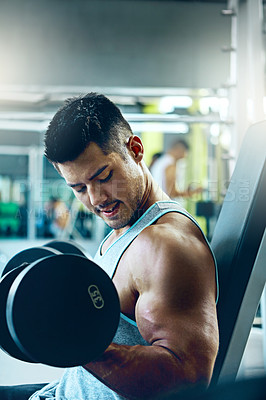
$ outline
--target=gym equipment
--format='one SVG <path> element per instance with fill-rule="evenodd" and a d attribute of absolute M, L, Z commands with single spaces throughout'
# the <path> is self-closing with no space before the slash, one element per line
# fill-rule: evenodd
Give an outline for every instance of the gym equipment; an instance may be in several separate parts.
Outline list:
<path fill-rule="evenodd" d="M 209 388 L 208 390 L 201 388 L 190 388 L 180 392 L 180 393 L 167 397 L 167 400 L 235 400 L 239 399 L 244 400 L 265 400 L 266 386 L 266 376 L 261 376 L 259 377 L 254 377 L 246 378 L 243 380 L 238 380 L 235 382 L 227 382 L 214 387 Z"/>
<path fill-rule="evenodd" d="M 14 280 L 17 276 L 25 267 L 29 265 L 28 263 L 25 263 L 20 266 L 7 273 L 0 281 L 0 325 L 1 329 L 0 330 L 0 347 L 6 352 L 10 355 L 20 360 L 29 362 L 33 362 L 32 359 L 28 358 L 24 353 L 20 351 L 14 342 L 11 336 L 7 325 L 6 316 L 6 307 L 7 297 L 11 286 Z"/>
<path fill-rule="evenodd" d="M 69 241 L 52 240 L 44 245 L 45 247 L 52 248 L 59 251 L 64 254 L 69 254 L 67 253 L 80 255 L 86 257 L 85 253 L 84 253 L 83 249 L 79 246 L 74 241 L 68 240 Z"/>
<path fill-rule="evenodd" d="M 2 273 L 2 278 L 8 272 L 12 270 L 20 265 L 25 262 L 30 263 L 31 263 L 43 257 L 50 256 L 48 255 L 55 254 L 61 254 L 59 251 L 53 248 L 44 247 L 40 246 L 42 247 L 34 247 L 27 249 L 21 251 L 11 258 L 6 265 Z"/>
<path fill-rule="evenodd" d="M 6 273 L 0 281 L 0 317 L 2 321 L 0 333 L 0 346 L 9 354 L 24 361 L 41 363 L 57 367 L 71 367 L 88 363 L 102 354 L 112 341 L 118 326 L 120 315 L 120 307 L 118 294 L 110 278 L 97 264 L 83 256 L 75 254 L 55 254 L 51 252 L 46 257 L 42 257 L 30 263 L 26 263 Z M 5 329 L 3 333 L 2 325 Z"/>
<path fill-rule="evenodd" d="M 251 126 L 246 133 L 223 205 L 215 227 L 211 244 L 217 260 L 220 291 L 217 309 L 220 339 L 220 345 L 212 379 L 212 385 L 235 379 L 245 348 L 266 280 L 266 271 L 265 267 L 266 255 L 266 210 L 265 206 L 266 192 L 266 165 L 265 161 L 266 137 L 266 121 Z"/>
<path fill-rule="evenodd" d="M 7 325 L 6 316 L 6 307 L 7 299 L 10 288 L 18 274 L 32 262 L 37 260 L 43 257 L 46 257 L 55 254 L 61 254 L 58 250 L 41 247 L 34 247 L 32 248 L 26 249 L 18 253 L 8 261 L 3 271 L 1 280 L 0 281 L 0 347 L 6 352 L 10 355 L 14 357 L 23 361 L 34 362 L 22 352 L 19 349 L 14 342 L 11 336 Z"/>
<path fill-rule="evenodd" d="M 210 224 L 212 217 L 214 217 L 217 212 L 216 208 L 217 208 L 214 202 L 210 200 L 206 201 L 200 201 L 196 202 L 196 216 L 201 216 L 205 218 L 206 222 L 206 236 L 209 241 L 211 236 L 210 231 Z"/>

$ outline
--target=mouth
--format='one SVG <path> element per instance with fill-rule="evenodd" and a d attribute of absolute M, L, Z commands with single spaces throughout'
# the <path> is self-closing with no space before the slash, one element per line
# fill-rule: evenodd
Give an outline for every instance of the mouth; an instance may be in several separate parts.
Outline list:
<path fill-rule="evenodd" d="M 110 218 L 114 216 L 118 213 L 119 209 L 120 203 L 118 200 L 114 205 L 111 205 L 105 208 L 103 208 L 99 210 L 102 215 L 108 218 Z"/>

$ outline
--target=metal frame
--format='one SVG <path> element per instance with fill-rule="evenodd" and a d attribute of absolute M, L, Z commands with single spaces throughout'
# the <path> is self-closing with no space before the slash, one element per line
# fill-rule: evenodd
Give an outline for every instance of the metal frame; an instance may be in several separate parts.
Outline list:
<path fill-rule="evenodd" d="M 247 286 L 232 335 L 226 356 L 219 376 L 218 383 L 219 384 L 236 378 L 237 374 L 248 339 L 253 323 L 254 319 L 262 294 L 266 281 L 266 228 L 261 243 L 254 265 L 252 273 Z"/>
<path fill-rule="evenodd" d="M 220 293 L 217 307 L 220 336 L 220 347 L 213 372 L 212 385 L 228 380 L 234 380 L 240 363 L 265 283 L 265 278 L 257 289 L 252 280 L 256 279 L 257 260 L 258 254 L 265 254 L 265 239 L 264 239 L 266 222 L 265 204 L 266 188 L 266 171 L 265 154 L 266 138 L 265 134 L 266 122 L 262 121 L 261 123 L 255 124 L 248 129 L 233 173 L 219 217 L 216 224 L 211 243 L 217 262 L 220 287 Z M 262 240 L 264 240 L 264 250 L 261 250 Z M 251 308 L 247 309 L 247 303 Z M 255 303 L 251 302 L 255 299 Z"/>

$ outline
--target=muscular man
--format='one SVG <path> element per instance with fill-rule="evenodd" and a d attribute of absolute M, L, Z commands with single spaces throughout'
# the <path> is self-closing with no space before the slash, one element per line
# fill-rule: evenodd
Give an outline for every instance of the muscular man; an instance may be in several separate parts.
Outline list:
<path fill-rule="evenodd" d="M 143 160 L 144 149 L 140 138 L 134 135 L 117 107 L 103 95 L 91 93 L 85 96 L 68 100 L 56 114 L 50 124 L 45 137 L 45 154 L 72 189 L 76 197 L 90 210 L 100 217 L 113 229 L 100 246 L 95 258 L 96 262 L 109 272 L 118 291 L 121 308 L 120 324 L 113 342 L 99 358 L 83 366 L 67 369 L 60 381 L 52 383 L 33 395 L 30 399 L 84 400 L 95 399 L 153 399 L 167 396 L 192 385 L 209 385 L 218 347 L 218 333 L 216 311 L 216 299 L 217 295 L 215 262 L 211 251 L 202 232 L 194 219 L 177 203 L 172 201 L 156 184 Z"/>

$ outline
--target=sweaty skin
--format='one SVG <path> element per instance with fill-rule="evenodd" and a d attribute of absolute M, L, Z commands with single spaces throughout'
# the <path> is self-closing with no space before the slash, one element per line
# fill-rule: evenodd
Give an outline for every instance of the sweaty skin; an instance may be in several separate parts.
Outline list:
<path fill-rule="evenodd" d="M 100 358 L 83 366 L 90 372 L 112 389 L 129 399 L 146 398 L 153 399 L 160 395 L 170 394 L 190 385 L 201 384 L 207 386 L 210 381 L 218 348 L 218 331 L 216 311 L 216 283 L 214 262 L 209 249 L 199 229 L 184 215 L 177 213 L 168 213 L 160 218 L 156 223 L 144 229 L 123 254 L 113 279 L 119 295 L 122 312 L 130 318 L 136 321 L 141 335 L 152 346 L 129 346 L 112 343 Z M 104 244 L 103 252 L 145 212 L 156 201 L 169 200 L 168 196 L 162 192 L 151 176 L 143 160 L 143 144 L 137 136 L 131 136 L 126 146 L 125 160 L 117 153 L 104 154 L 95 143 L 91 143 L 77 159 L 56 166 L 79 200 L 90 210 L 101 217 L 114 231 Z"/>

